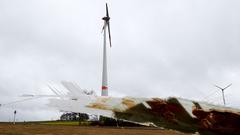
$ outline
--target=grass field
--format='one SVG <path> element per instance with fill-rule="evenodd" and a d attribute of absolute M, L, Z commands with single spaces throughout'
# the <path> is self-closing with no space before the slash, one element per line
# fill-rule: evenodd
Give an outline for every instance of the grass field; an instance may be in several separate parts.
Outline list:
<path fill-rule="evenodd" d="M 134 128 L 124 128 L 110 127 L 90 126 L 76 126 L 77 122 L 32 122 L 30 123 L 16 123 L 18 124 L 14 125 L 11 123 L 0 123 L 0 135 L 124 135 L 175 135 L 192 135 L 190 134 L 182 133 L 174 131 L 158 129 L 154 129 L 138 127 Z"/>
<path fill-rule="evenodd" d="M 54 125 L 67 125 L 78 126 L 79 124 L 80 123 L 77 121 L 47 121 L 45 122 L 39 122 L 39 124 Z M 80 124 L 82 125 L 86 124 L 86 125 L 90 123 L 88 122 L 81 122 Z"/>

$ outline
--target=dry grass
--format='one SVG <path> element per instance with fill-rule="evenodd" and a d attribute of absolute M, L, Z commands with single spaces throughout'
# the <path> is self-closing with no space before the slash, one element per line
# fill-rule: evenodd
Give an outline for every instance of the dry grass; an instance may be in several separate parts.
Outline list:
<path fill-rule="evenodd" d="M 144 128 L 124 128 L 104 127 L 94 127 L 88 126 L 90 127 L 76 126 L 55 125 L 51 125 L 31 124 L 18 124 L 14 125 L 10 124 L 0 124 L 0 135 L 124 135 L 174 135 L 189 135 L 191 134 L 186 134 L 174 131 L 164 130 L 160 130 Z"/>

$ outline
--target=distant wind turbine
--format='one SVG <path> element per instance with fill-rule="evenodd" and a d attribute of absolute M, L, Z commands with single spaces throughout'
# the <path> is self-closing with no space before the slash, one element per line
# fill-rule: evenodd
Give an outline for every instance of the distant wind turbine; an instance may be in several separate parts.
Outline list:
<path fill-rule="evenodd" d="M 13 124 L 15 124 L 16 120 L 16 115 L 17 111 L 15 109 L 14 113 L 14 117 Z"/>
<path fill-rule="evenodd" d="M 104 40 L 103 46 L 104 44 L 103 51 L 103 65 L 102 80 L 102 89 L 101 96 L 108 96 L 108 86 L 107 71 L 107 56 L 106 41 L 106 28 L 108 28 L 108 32 L 110 47 L 112 46 L 111 43 L 110 25 L 109 19 L 110 21 L 110 19 L 108 11 L 108 6 L 106 2 L 106 16 L 102 18 L 104 21 L 104 25 L 102 29 L 102 30 L 104 33 L 104 38 L 103 42 Z"/>
<path fill-rule="evenodd" d="M 233 84 L 230 84 L 224 88 L 218 87 L 220 86 L 214 85 L 214 86 L 218 88 L 222 91 L 223 101 L 224 105 L 226 105 L 224 93 L 224 90 L 231 86 Z"/>

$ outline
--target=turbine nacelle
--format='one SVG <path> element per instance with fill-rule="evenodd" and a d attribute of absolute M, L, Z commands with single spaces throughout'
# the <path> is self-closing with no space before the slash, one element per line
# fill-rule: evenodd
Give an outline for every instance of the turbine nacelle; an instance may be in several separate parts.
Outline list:
<path fill-rule="evenodd" d="M 106 17 L 108 16 L 102 18 L 102 19 L 107 22 L 110 20 L 110 17 Z"/>

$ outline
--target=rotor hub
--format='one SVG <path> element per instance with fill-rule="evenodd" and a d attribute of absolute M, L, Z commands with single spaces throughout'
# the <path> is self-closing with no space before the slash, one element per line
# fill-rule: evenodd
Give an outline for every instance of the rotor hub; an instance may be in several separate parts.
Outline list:
<path fill-rule="evenodd" d="M 110 17 L 103 17 L 102 19 L 106 21 L 109 21 L 110 19 Z"/>

